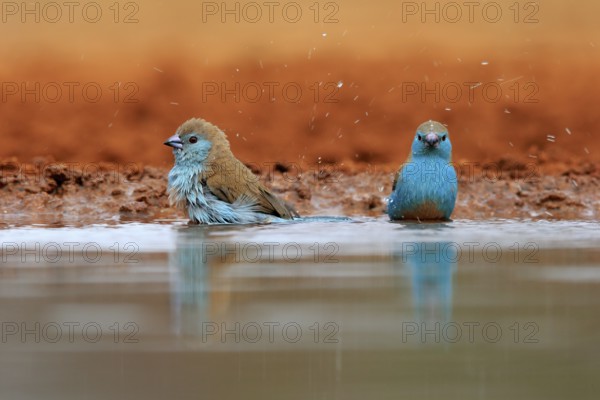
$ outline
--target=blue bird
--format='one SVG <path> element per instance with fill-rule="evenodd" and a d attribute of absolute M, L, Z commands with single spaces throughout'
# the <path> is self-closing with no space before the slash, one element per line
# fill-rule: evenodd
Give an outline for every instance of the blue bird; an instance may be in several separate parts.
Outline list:
<path fill-rule="evenodd" d="M 447 128 L 440 123 L 430 120 L 420 125 L 417 129 L 409 157 L 395 176 L 391 195 L 389 199 L 387 211 L 391 220 L 449 220 L 454 208 L 458 189 L 456 173 L 451 163 L 451 155 L 452 149 Z"/>

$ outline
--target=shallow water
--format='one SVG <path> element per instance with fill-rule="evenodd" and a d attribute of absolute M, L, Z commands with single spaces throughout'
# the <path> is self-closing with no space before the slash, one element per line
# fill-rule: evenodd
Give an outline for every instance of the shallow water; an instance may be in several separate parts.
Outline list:
<path fill-rule="evenodd" d="M 456 221 L 442 224 L 390 223 L 384 218 L 252 226 L 187 226 L 182 220 L 81 227 L 13 226 L 1 230 L 0 295 L 0 399 L 75 399 L 136 398 L 353 399 L 376 398 L 595 399 L 599 390 L 600 330 L 600 228 L 591 222 Z"/>

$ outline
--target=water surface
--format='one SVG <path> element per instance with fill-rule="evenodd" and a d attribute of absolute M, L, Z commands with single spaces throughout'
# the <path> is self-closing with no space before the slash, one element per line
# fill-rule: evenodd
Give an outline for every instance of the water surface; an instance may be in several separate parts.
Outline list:
<path fill-rule="evenodd" d="M 535 399 L 596 398 L 598 391 L 600 311 L 600 230 L 597 223 L 583 222 L 476 221 L 461 220 L 440 224 L 391 223 L 384 218 L 253 226 L 188 226 L 182 221 L 68 227 L 11 225 L 0 231 L 1 254 L 0 271 L 0 398 L 14 399 L 197 398 L 293 399 L 436 398 Z"/>

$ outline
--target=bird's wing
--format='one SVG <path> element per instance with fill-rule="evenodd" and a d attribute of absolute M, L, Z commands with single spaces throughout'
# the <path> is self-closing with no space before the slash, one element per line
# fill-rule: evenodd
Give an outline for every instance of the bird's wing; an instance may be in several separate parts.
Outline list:
<path fill-rule="evenodd" d="M 235 167 L 231 173 L 212 174 L 208 173 L 202 175 L 200 179 L 204 181 L 207 189 L 218 198 L 229 203 L 233 203 L 237 200 L 244 197 L 249 198 L 255 203 L 256 211 L 261 213 L 274 215 L 286 219 L 291 219 L 298 214 L 292 208 L 287 206 L 270 191 L 260 184 L 257 177 L 244 165 L 240 162 Z"/>
<path fill-rule="evenodd" d="M 395 191 L 397 184 L 401 182 L 401 169 L 395 173 L 392 188 L 392 192 Z"/>
<path fill-rule="evenodd" d="M 260 185 L 259 189 L 260 197 L 259 196 L 261 206 L 264 211 L 263 212 L 275 215 L 285 219 L 291 219 L 300 215 L 296 212 L 293 208 L 289 206 L 264 187 Z"/>
<path fill-rule="evenodd" d="M 404 168 L 406 165 L 411 163 L 412 161 L 412 157 L 410 154 L 409 156 L 405 162 L 403 163 L 395 174 L 393 183 L 392 188 L 392 192 L 395 190 L 397 185 L 402 183 L 402 172 Z"/>

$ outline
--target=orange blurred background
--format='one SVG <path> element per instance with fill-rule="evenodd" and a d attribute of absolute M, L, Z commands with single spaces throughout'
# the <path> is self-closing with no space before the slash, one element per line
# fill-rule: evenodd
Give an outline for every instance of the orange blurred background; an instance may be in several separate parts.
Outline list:
<path fill-rule="evenodd" d="M 232 2 L 121 2 L 109 1 L 64 3 L 42 2 L 2 2 L 0 62 L 1 89 L 0 110 L 2 141 L 0 157 L 16 156 L 23 162 L 38 156 L 52 156 L 56 161 L 142 163 L 166 167 L 172 163 L 172 154 L 162 143 L 188 117 L 202 117 L 216 124 L 227 133 L 236 156 L 248 163 L 280 162 L 312 164 L 322 162 L 374 165 L 396 165 L 406 158 L 415 128 L 426 119 L 435 119 L 449 125 L 456 161 L 488 161 L 504 156 L 552 161 L 599 160 L 600 143 L 594 140 L 600 118 L 595 100 L 600 62 L 600 29 L 597 22 L 600 3 L 585 0 L 573 6 L 557 0 L 482 2 L 470 9 L 462 2 L 417 2 L 381 1 L 372 6 L 363 1 Z"/>

